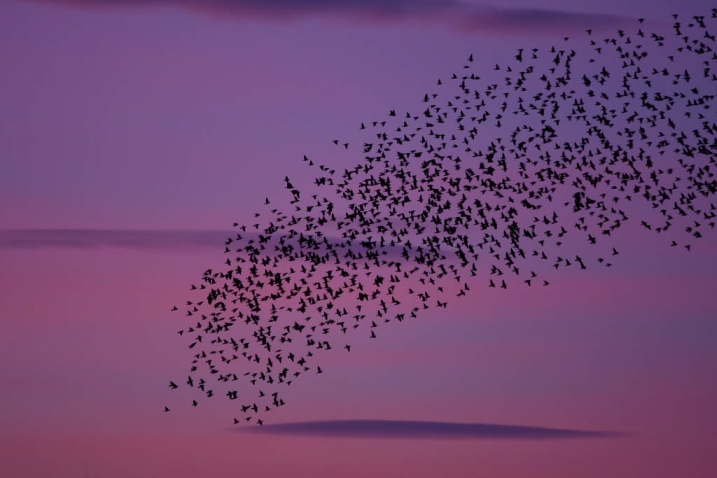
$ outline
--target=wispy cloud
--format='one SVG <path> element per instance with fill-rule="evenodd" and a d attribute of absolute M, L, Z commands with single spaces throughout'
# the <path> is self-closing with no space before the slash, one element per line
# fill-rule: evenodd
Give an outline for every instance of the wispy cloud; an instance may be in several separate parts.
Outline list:
<path fill-rule="evenodd" d="M 115 247 L 137 249 L 181 249 L 203 247 L 221 248 L 226 239 L 233 235 L 232 231 L 208 230 L 104 230 L 82 229 L 19 229 L 15 230 L 0 230 L 0 249 L 55 248 L 67 248 L 86 249 L 102 247 Z"/>
<path fill-rule="evenodd" d="M 511 9 L 486 7 L 467 10 L 464 15 L 457 16 L 450 21 L 451 25 L 461 30 L 472 32 L 498 33 L 550 33 L 554 34 L 573 33 L 583 33 L 587 29 L 592 29 L 596 32 L 635 23 L 637 19 L 618 15 L 574 12 L 561 10 L 537 8 L 517 8 Z"/>
<path fill-rule="evenodd" d="M 351 22 L 374 23 L 393 23 L 401 21 L 417 21 L 443 25 L 453 29 L 478 33 L 483 32 L 495 34 L 519 32 L 524 33 L 564 33 L 592 28 L 596 30 L 615 27 L 635 20 L 621 15 L 572 12 L 545 8 L 502 8 L 490 6 L 483 6 L 456 0 L 144 0 L 38 0 L 43 2 L 90 8 L 124 7 L 145 8 L 160 6 L 176 7 L 229 19 L 257 19 L 281 21 L 332 16 Z"/>
<path fill-rule="evenodd" d="M 212 248 L 220 252 L 224 249 L 228 238 L 236 238 L 238 231 L 224 230 L 171 230 L 89 229 L 16 229 L 12 230 L 0 230 L 0 250 L 11 249 L 61 248 L 82 249 L 91 249 L 103 247 L 150 250 L 184 250 L 200 248 Z M 385 246 L 377 249 L 387 253 L 384 258 L 400 259 L 402 249 L 398 247 Z M 242 238 L 257 243 L 261 241 L 259 232 L 240 231 Z M 295 251 L 301 251 L 298 235 L 285 239 L 285 244 L 293 246 Z M 266 246 L 272 249 L 279 244 L 279 237 L 282 233 L 276 232 L 271 239 L 265 241 Z M 334 237 L 325 237 L 331 246 L 343 243 L 342 239 Z M 355 252 L 365 252 L 358 241 L 351 247 Z M 230 249 L 235 249 L 237 245 L 231 245 Z M 324 245 L 321 250 L 325 252 Z"/>
<path fill-rule="evenodd" d="M 362 438 L 385 438 L 460 439 L 511 439 L 534 440 L 590 438 L 609 438 L 626 435 L 622 433 L 603 431 L 592 431 L 477 423 L 462 423 L 419 421 L 375 420 L 334 420 L 330 421 L 315 421 L 264 425 L 241 429 L 241 431 L 257 433 L 325 437 Z"/>

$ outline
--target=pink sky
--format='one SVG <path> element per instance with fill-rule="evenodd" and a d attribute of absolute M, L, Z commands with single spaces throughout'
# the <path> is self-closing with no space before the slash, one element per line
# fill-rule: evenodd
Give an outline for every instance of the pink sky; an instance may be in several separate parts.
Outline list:
<path fill-rule="evenodd" d="M 2 478 L 81 477 L 85 461 L 93 478 L 226 476 L 281 477 L 471 477 L 528 478 L 619 477 L 717 477 L 717 295 L 717 234 L 708 234 L 687 253 L 629 223 L 611 243 L 621 252 L 611 269 L 554 271 L 548 288 L 473 289 L 471 295 L 411 321 L 387 325 L 373 341 L 360 331 L 351 339 L 352 353 L 334 349 L 323 358 L 324 374 L 305 377 L 283 393 L 288 404 L 266 416 L 273 422 L 370 419 L 498 424 L 564 429 L 627 432 L 625 437 L 546 440 L 364 439 L 245 434 L 229 427 L 234 412 L 225 399 L 192 410 L 187 393 L 169 391 L 168 381 L 185 375 L 190 356 L 175 332 L 185 324 L 168 309 L 188 299 L 189 285 L 223 262 L 222 245 L 180 234 L 154 240 L 133 230 L 186 230 L 190 236 L 229 230 L 233 222 L 249 221 L 268 195 L 278 203 L 289 203 L 283 176 L 307 191 L 314 173 L 300 161 L 304 154 L 338 169 L 361 160 L 360 149 L 337 149 L 331 141 L 364 142 L 358 124 L 386 117 L 389 109 L 417 111 L 424 93 L 461 66 L 471 52 L 490 69 L 522 47 L 548 47 L 588 23 L 618 25 L 623 17 L 662 21 L 674 11 L 673 1 L 508 1 L 500 5 L 516 9 L 489 14 L 463 3 L 471 28 L 458 24 L 462 14 L 430 4 L 424 12 L 390 1 L 377 11 L 369 1 L 345 1 L 346 9 L 323 9 L 320 2 L 298 2 L 296 17 L 238 1 L 165 1 L 160 8 L 130 7 L 118 0 L 109 8 L 93 8 L 90 1 L 11 1 L 0 4 L 0 100 L 0 229 L 120 230 L 112 244 L 95 233 L 77 232 L 79 248 L 37 240 L 10 245 L 0 230 L 0 474 Z M 709 1 L 685 0 L 679 4 L 685 15 L 709 11 Z M 117 246 L 122 234 L 135 234 L 136 247 Z"/>

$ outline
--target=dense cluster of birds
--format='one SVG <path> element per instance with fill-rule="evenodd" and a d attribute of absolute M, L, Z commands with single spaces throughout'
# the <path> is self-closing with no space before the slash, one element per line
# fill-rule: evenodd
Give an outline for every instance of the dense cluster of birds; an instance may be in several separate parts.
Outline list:
<path fill-rule="evenodd" d="M 711 107 L 717 86 L 715 39 L 707 24 L 717 24 L 717 8 L 709 16 L 672 17 L 670 35 L 644 32 L 643 19 L 636 20 L 632 31 L 601 39 L 587 29 L 585 55 L 567 47 L 569 38 L 547 51 L 520 48 L 511 62 L 485 69 L 471 55 L 461 71 L 425 95 L 421 113 L 403 115 L 391 110 L 387 118 L 360 125 L 376 139 L 362 145 L 365 160 L 342 173 L 304 157 L 305 163 L 320 170 L 315 180 L 317 195 L 302 195 L 287 176 L 284 181 L 292 200 L 285 212 L 266 203 L 269 214 L 255 214 L 256 224 L 235 225 L 238 234 L 226 240 L 226 270 L 206 270 L 199 285 L 190 286 L 199 298 L 185 302 L 189 325 L 178 332 L 187 342 L 193 358 L 186 384 L 198 394 L 191 406 L 217 394 L 237 402 L 236 423 L 263 423 L 264 413 L 285 404 L 278 385 L 291 385 L 300 375 L 324 372 L 316 363 L 320 350 L 351 350 L 346 333 L 359 328 L 374 339 L 381 323 L 409 320 L 428 307 L 447 307 L 447 297 L 466 296 L 476 283 L 505 290 L 513 281 L 528 288 L 550 284 L 535 271 L 547 264 L 550 268 L 608 266 L 617 249 L 601 246 L 628 218 L 631 204 L 640 203 L 653 217 L 638 218 L 645 229 L 669 237 L 670 245 L 687 248 L 708 228 L 714 228 L 717 211 L 710 199 L 717 191 L 715 161 L 717 126 Z M 495 83 L 480 77 L 490 71 L 504 78 Z M 183 380 L 168 384 L 173 390 L 185 384 Z M 335 140 L 336 145 L 348 149 L 349 144 Z M 560 142 L 560 133 L 574 140 Z M 512 122 L 518 126 L 501 134 Z M 441 106 L 438 93 L 448 98 Z"/>

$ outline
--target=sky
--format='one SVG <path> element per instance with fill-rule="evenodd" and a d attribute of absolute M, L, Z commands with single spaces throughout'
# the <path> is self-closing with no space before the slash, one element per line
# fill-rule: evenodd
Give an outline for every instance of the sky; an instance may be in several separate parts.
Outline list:
<path fill-rule="evenodd" d="M 184 375 L 191 357 L 176 333 L 182 320 L 169 312 L 172 305 L 182 303 L 203 272 L 222 263 L 223 242 L 236 222 L 249 224 L 268 196 L 276 204 L 289 204 L 282 180 L 287 174 L 299 189 L 309 190 L 314 174 L 302 160 L 304 155 L 339 169 L 361 160 L 361 149 L 337 148 L 332 141 L 365 142 L 358 125 L 385 118 L 390 110 L 417 111 L 424 94 L 460 67 L 471 52 L 487 72 L 521 48 L 548 48 L 565 37 L 579 38 L 587 27 L 606 34 L 642 17 L 656 26 L 674 14 L 707 14 L 712 5 L 704 0 L 668 0 L 505 1 L 498 4 L 424 0 L 180 1 L 11 0 L 0 3 L 0 389 L 0 476 L 10 478 L 84 476 L 116 478 L 223 476 L 284 477 L 553 477 L 717 477 L 717 295 L 717 234 L 706 234 L 688 253 L 628 222 L 612 239 L 620 254 L 610 269 L 554 272 L 549 288 L 478 289 L 440 311 L 430 310 L 414 321 L 386 326 L 378 341 L 356 336 L 350 353 L 326 355 L 323 375 L 310 375 L 283 393 L 288 405 L 271 413 L 265 430 L 239 431 L 231 426 L 232 406 L 220 400 L 193 409 L 187 396 L 170 392 L 168 381 Z"/>

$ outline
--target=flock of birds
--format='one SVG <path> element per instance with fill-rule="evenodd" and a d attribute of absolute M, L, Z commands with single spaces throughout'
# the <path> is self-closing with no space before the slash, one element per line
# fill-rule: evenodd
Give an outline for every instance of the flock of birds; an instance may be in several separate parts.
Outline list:
<path fill-rule="evenodd" d="M 188 379 L 169 383 L 171 389 L 186 385 L 197 393 L 193 406 L 217 394 L 237 402 L 235 422 L 263 424 L 263 414 L 286 403 L 277 390 L 305 374 L 324 372 L 315 362 L 320 350 L 342 349 L 351 352 L 346 333 L 359 328 L 375 339 L 380 324 L 411 319 L 427 307 L 447 307 L 447 296 L 466 296 L 476 283 L 505 290 L 514 281 L 526 288 L 550 284 L 535 270 L 566 267 L 610 266 L 617 249 L 600 247 L 629 218 L 624 210 L 641 201 L 655 217 L 640 220 L 645 229 L 671 238 L 671 245 L 687 248 L 708 228 L 715 228 L 716 207 L 709 198 L 717 193 L 715 154 L 717 147 L 717 117 L 710 110 L 717 84 L 715 41 L 706 24 L 717 24 L 717 8 L 709 16 L 695 16 L 684 20 L 673 14 L 671 35 L 643 32 L 643 18 L 636 21 L 633 32 L 619 30 L 614 37 L 600 39 L 587 29 L 588 55 L 566 48 L 520 49 L 511 62 L 491 68 L 505 79 L 495 84 L 480 78 L 486 67 L 476 68 L 472 54 L 461 71 L 435 87 L 449 99 L 439 106 L 438 93 L 426 93 L 420 114 L 389 112 L 388 118 L 360 125 L 376 138 L 362 145 L 365 161 L 342 173 L 304 157 L 304 161 L 319 170 L 315 183 L 320 193 L 306 197 L 285 177 L 285 186 L 292 198 L 287 212 L 276 208 L 252 225 L 235 224 L 237 235 L 226 240 L 226 270 L 206 270 L 199 284 L 190 287 L 200 297 L 186 302 L 189 325 L 178 332 L 193 353 Z M 561 131 L 573 141 L 559 141 Z M 512 123 L 521 124 L 500 135 Z M 237 381 L 251 384 L 241 390 Z"/>

